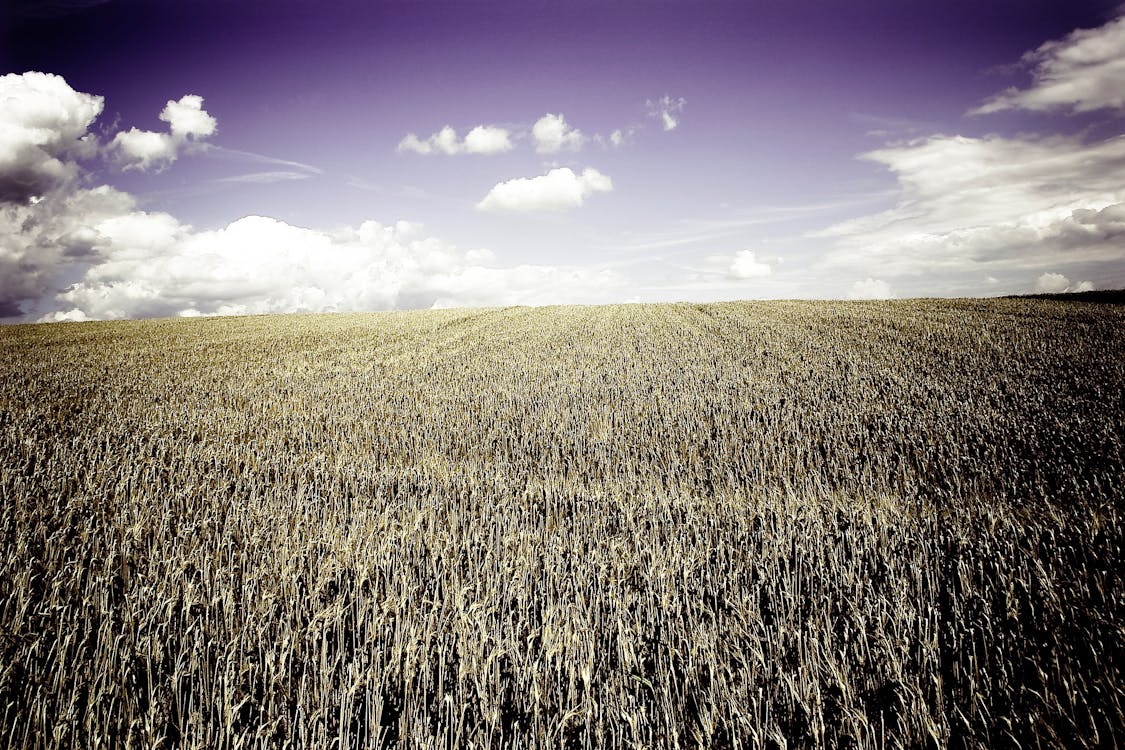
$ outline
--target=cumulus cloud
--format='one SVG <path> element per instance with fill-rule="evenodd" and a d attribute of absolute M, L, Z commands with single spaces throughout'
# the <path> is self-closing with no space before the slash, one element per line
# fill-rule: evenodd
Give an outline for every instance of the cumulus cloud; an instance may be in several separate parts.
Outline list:
<path fill-rule="evenodd" d="M 1098 28 L 1077 30 L 1060 40 L 1049 41 L 1023 56 L 1023 63 L 1032 69 L 1032 84 L 1026 89 L 1011 88 L 991 98 L 972 113 L 983 114 L 1012 109 L 1045 110 L 1068 108 L 1078 112 L 1107 108 L 1120 109 L 1125 106 L 1125 15 Z"/>
<path fill-rule="evenodd" d="M 679 118 L 687 101 L 683 98 L 673 98 L 667 94 L 658 99 L 645 101 L 650 116 L 659 120 L 664 130 L 669 131 L 673 130 L 679 125 Z"/>
<path fill-rule="evenodd" d="M 94 140 L 87 130 L 103 109 L 103 98 L 75 91 L 60 76 L 37 72 L 0 75 L 0 201 L 22 202 L 60 187 L 73 180 L 78 174 L 77 158 L 88 155 L 97 148 Z"/>
<path fill-rule="evenodd" d="M 612 179 L 593 168 L 586 168 L 580 175 L 565 167 L 550 170 L 547 174 L 532 178 L 518 178 L 497 184 L 475 207 L 480 210 L 519 212 L 552 211 L 565 210 L 581 206 L 588 196 L 596 192 L 607 192 L 613 189 Z"/>
<path fill-rule="evenodd" d="M 892 290 L 889 284 L 885 281 L 868 277 L 868 278 L 854 282 L 848 292 L 848 298 L 854 300 L 881 299 L 892 299 L 898 297 Z"/>
<path fill-rule="evenodd" d="M 1036 281 L 1035 291 L 1041 293 L 1060 293 L 1093 291 L 1095 287 L 1091 281 L 1082 281 L 1074 284 L 1063 274 L 1049 272 L 1041 275 Z"/>
<path fill-rule="evenodd" d="M 836 241 L 824 264 L 893 276 L 937 272 L 993 273 L 997 270 L 1048 268 L 1065 264 L 1120 263 L 1125 257 L 1125 185 L 1119 178 L 1125 168 L 1125 136 L 1089 144 L 1076 137 L 987 137 L 933 136 L 867 153 L 862 157 L 885 166 L 898 177 L 900 193 L 897 205 L 888 211 L 843 222 L 819 233 Z"/>
<path fill-rule="evenodd" d="M 770 275 L 772 270 L 770 265 L 757 259 L 753 250 L 743 250 L 736 253 L 729 267 L 728 273 L 731 278 L 742 280 L 764 277 Z"/>
<path fill-rule="evenodd" d="M 217 120 L 202 108 L 203 98 L 197 95 L 188 94 L 177 100 L 169 100 L 159 116 L 162 121 L 169 123 L 170 129 L 167 133 L 141 130 L 134 127 L 117 133 L 112 144 L 119 162 L 125 169 L 147 170 L 151 168 L 163 168 L 175 161 L 181 148 L 188 144 L 207 137 L 216 132 Z"/>
<path fill-rule="evenodd" d="M 201 96 L 188 94 L 177 101 L 169 100 L 159 116 L 160 120 L 169 123 L 172 136 L 178 139 L 203 138 L 213 135 L 216 130 L 217 120 L 202 108 L 203 100 Z"/>
<path fill-rule="evenodd" d="M 168 164 L 175 160 L 177 155 L 177 142 L 171 134 L 140 130 L 134 127 L 126 131 L 121 131 L 117 133 L 112 143 L 117 150 L 120 161 L 126 169 L 138 169 L 143 170 Z"/>
<path fill-rule="evenodd" d="M 101 222 L 132 211 L 134 203 L 131 197 L 106 186 L 91 189 L 55 190 L 38 200 L 0 203 L 0 317 L 20 316 L 27 305 L 64 286 L 68 277 L 99 261 L 106 247 L 106 238 L 97 228 Z"/>
<path fill-rule="evenodd" d="M 586 139 L 582 132 L 573 128 L 565 121 L 565 117 L 561 114 L 552 114 L 548 113 L 535 122 L 532 128 L 532 133 L 536 146 L 536 152 L 545 154 L 556 153 L 562 150 L 577 150 L 581 148 Z"/>
<path fill-rule="evenodd" d="M 507 152 L 514 148 L 510 132 L 505 128 L 489 125 L 479 125 L 471 129 L 462 140 L 454 129 L 448 125 L 424 140 L 413 133 L 407 134 L 396 147 L 399 152 L 411 152 L 424 155 L 439 154 L 449 155 L 466 154 L 491 155 Z"/>
<path fill-rule="evenodd" d="M 478 125 L 468 132 L 464 140 L 464 146 L 467 153 L 476 154 L 492 154 L 501 153 L 512 150 L 513 146 L 509 133 L 506 129 L 498 127 Z"/>

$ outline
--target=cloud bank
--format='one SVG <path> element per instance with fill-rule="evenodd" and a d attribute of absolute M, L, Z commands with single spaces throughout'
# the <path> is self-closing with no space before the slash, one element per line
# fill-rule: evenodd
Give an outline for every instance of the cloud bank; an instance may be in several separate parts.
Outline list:
<path fill-rule="evenodd" d="M 592 168 L 586 168 L 580 175 L 565 167 L 550 170 L 547 174 L 532 178 L 518 178 L 497 184 L 489 192 L 476 206 L 477 210 L 516 212 L 561 211 L 581 206 L 587 197 L 597 192 L 609 192 L 614 188 L 611 178 Z"/>
<path fill-rule="evenodd" d="M 166 214 L 133 212 L 106 219 L 96 225 L 100 252 L 98 260 L 77 283 L 58 294 L 59 310 L 46 316 L 46 320 L 275 313 L 541 303 L 603 292 L 618 281 L 611 273 L 544 266 L 492 268 L 480 264 L 489 254 L 463 251 L 424 234 L 421 226 L 402 221 L 388 226 L 371 221 L 332 233 L 296 226 L 269 217 L 247 216 L 217 230 L 196 232 Z"/>

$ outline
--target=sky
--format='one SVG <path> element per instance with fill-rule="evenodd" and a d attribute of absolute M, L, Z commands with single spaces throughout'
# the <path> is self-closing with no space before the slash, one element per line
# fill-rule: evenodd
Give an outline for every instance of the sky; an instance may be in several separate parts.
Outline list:
<path fill-rule="evenodd" d="M 509 305 L 796 298 L 967 297 L 1125 287 L 1125 5 L 1093 0 L 882 0 L 758 2 L 751 0 L 270 0 L 6 0 L 0 8 L 0 322 Z"/>

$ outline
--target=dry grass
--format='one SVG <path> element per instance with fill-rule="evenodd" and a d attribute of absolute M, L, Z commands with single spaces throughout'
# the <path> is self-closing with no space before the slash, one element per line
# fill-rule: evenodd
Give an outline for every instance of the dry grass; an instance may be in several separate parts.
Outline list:
<path fill-rule="evenodd" d="M 1125 309 L 1030 300 L 866 303 L 774 303 L 526 309 L 21 326 L 0 331 L 0 747 L 439 747 L 552 748 L 681 747 L 1113 747 L 1125 734 L 1122 479 L 1125 473 Z"/>

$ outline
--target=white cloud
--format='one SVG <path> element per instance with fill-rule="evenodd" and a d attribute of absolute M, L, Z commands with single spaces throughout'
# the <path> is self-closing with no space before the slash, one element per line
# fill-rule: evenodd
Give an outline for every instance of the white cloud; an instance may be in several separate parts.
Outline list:
<path fill-rule="evenodd" d="M 864 158 L 886 166 L 898 177 L 900 192 L 898 204 L 890 210 L 840 223 L 818 234 L 836 240 L 824 264 L 892 276 L 937 272 L 987 274 L 1003 269 L 1031 269 L 1079 263 L 1119 263 L 1125 259 L 1125 189 L 1120 177 L 1125 167 L 1125 136 L 1089 144 L 1072 137 L 1032 138 L 934 136 L 864 154 Z"/>
<path fill-rule="evenodd" d="M 438 133 L 432 136 L 430 140 L 434 149 L 442 153 L 449 154 L 456 154 L 462 150 L 462 145 L 459 141 L 456 132 L 453 128 L 446 126 L 441 129 Z"/>
<path fill-rule="evenodd" d="M 134 127 L 127 131 L 117 132 L 112 145 L 119 150 L 119 155 L 125 168 L 146 170 L 154 166 L 158 167 L 171 163 L 177 157 L 177 142 L 171 134 L 140 130 Z"/>
<path fill-rule="evenodd" d="M 0 75 L 0 201 L 22 202 L 63 185 L 72 180 L 79 173 L 75 158 L 89 155 L 96 147 L 93 137 L 88 134 L 88 128 L 102 111 L 104 98 L 74 91 L 61 76 L 36 72 Z"/>
<path fill-rule="evenodd" d="M 427 140 L 421 140 L 415 133 L 408 133 L 399 143 L 396 150 L 399 152 L 412 152 L 424 155 L 428 155 L 434 153 L 436 134 Z"/>
<path fill-rule="evenodd" d="M 532 128 L 532 135 L 536 144 L 536 152 L 545 154 L 556 153 L 564 149 L 571 150 L 579 150 L 586 140 L 583 134 L 569 125 L 562 114 L 552 114 L 548 113 L 535 122 Z"/>
<path fill-rule="evenodd" d="M 447 126 L 423 140 L 413 133 L 408 133 L 396 147 L 399 152 L 412 152 L 424 155 L 439 154 L 451 155 L 466 154 L 492 155 L 507 152 L 514 148 L 510 133 L 507 129 L 490 125 L 479 125 L 470 130 L 462 140 L 451 126 Z"/>
<path fill-rule="evenodd" d="M 993 97 L 972 113 L 982 114 L 1011 109 L 1046 110 L 1068 108 L 1081 112 L 1105 108 L 1120 109 L 1125 106 L 1125 15 L 1098 28 L 1076 30 L 1063 39 L 1048 42 L 1023 56 L 1023 63 L 1033 67 L 1033 84 L 1027 89 L 1011 88 Z"/>
<path fill-rule="evenodd" d="M 1074 284 L 1065 276 L 1059 273 L 1047 272 L 1038 277 L 1036 281 L 1035 291 L 1039 293 L 1060 293 L 1093 291 L 1095 287 L 1091 281 L 1082 281 Z"/>
<path fill-rule="evenodd" d="M 490 250 L 486 248 L 481 248 L 468 251 L 465 255 L 466 262 L 473 265 L 481 265 L 494 263 L 497 260 L 495 254 Z"/>
<path fill-rule="evenodd" d="M 204 138 L 212 135 L 216 132 L 217 120 L 202 108 L 203 100 L 202 96 L 189 94 L 182 97 L 177 101 L 169 100 L 159 116 L 161 120 L 169 123 L 172 136 L 178 139 L 197 138 Z"/>
<path fill-rule="evenodd" d="M 1070 283 L 1068 279 L 1061 274 L 1055 273 L 1043 273 L 1036 281 L 1036 292 L 1063 292 L 1068 288 Z"/>
<path fill-rule="evenodd" d="M 178 100 L 169 100 L 159 117 L 170 125 L 170 132 L 166 133 L 141 130 L 134 127 L 117 133 L 111 144 L 119 162 L 126 169 L 147 170 L 151 168 L 161 169 L 175 161 L 181 148 L 215 133 L 217 120 L 202 108 L 203 98 L 189 93 Z"/>
<path fill-rule="evenodd" d="M 73 309 L 66 312 L 55 311 L 40 317 L 37 322 L 47 323 L 54 322 L 83 322 L 91 320 L 81 310 Z"/>
<path fill-rule="evenodd" d="M 667 94 L 659 99 L 645 101 L 650 116 L 660 120 L 664 131 L 671 131 L 679 125 L 679 117 L 683 110 L 686 103 L 684 98 L 673 98 Z"/>
<path fill-rule="evenodd" d="M 497 184 L 475 207 L 480 210 L 521 212 L 562 210 L 579 207 L 588 196 L 596 192 L 607 192 L 613 189 L 612 179 L 592 168 L 587 168 L 579 175 L 565 167 L 550 170 L 546 175 L 530 178 L 518 178 Z"/>
<path fill-rule="evenodd" d="M 854 300 L 877 299 L 892 299 L 897 297 L 887 282 L 869 277 L 863 280 L 857 281 L 850 287 L 848 294 L 848 298 Z"/>
<path fill-rule="evenodd" d="M 753 250 L 743 250 L 736 253 L 727 273 L 733 278 L 742 280 L 762 277 L 770 275 L 772 270 L 770 265 L 757 259 Z"/>
<path fill-rule="evenodd" d="M 477 125 L 465 136 L 464 147 L 466 152 L 472 154 L 495 154 L 510 151 L 513 147 L 509 133 L 506 129 L 494 126 Z"/>

